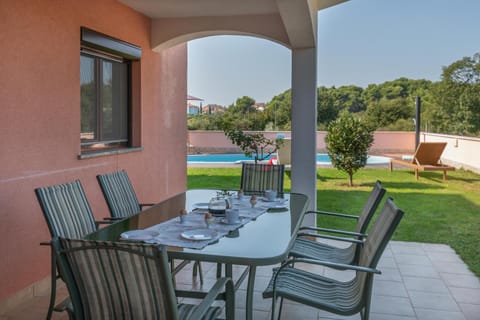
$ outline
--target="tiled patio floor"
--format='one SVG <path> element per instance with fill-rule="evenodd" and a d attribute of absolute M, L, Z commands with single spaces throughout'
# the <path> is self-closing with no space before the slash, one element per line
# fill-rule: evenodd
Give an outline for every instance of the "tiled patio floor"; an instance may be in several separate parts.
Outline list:
<path fill-rule="evenodd" d="M 427 244 L 392 241 L 384 254 L 378 267 L 382 271 L 382 275 L 376 276 L 372 301 L 371 320 L 480 320 L 480 281 L 466 266 L 449 246 L 436 244 Z M 0 320 L 27 319 L 44 319 L 49 296 L 35 297 L 29 303 L 10 311 L 6 314 L 0 314 Z M 322 311 L 285 301 L 282 319 L 300 319 L 305 320 L 316 319 L 360 319 L 359 315 L 344 317 L 336 316 Z M 271 300 L 264 300 L 261 294 L 270 278 L 272 267 L 262 267 L 257 270 L 257 277 L 254 300 L 254 319 L 269 319 Z M 244 319 L 245 291 L 245 282 L 236 294 L 236 319 Z M 186 268 L 177 278 L 177 286 L 184 288 L 192 288 L 192 274 L 190 269 Z M 205 280 L 204 287 L 208 288 L 215 280 L 215 265 L 202 263 Z M 352 276 L 347 272 L 317 267 L 316 272 L 342 279 Z M 53 319 L 67 319 L 66 315 L 55 314 Z M 194 287 L 199 287 L 198 279 L 194 279 Z M 235 272 L 241 272 L 240 268 L 236 268 Z"/>

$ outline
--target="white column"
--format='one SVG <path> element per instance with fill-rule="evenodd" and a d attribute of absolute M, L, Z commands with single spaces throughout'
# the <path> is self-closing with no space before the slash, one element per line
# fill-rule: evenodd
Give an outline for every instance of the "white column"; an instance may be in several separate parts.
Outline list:
<path fill-rule="evenodd" d="M 292 166 L 291 173 L 292 192 L 296 192 L 306 194 L 310 200 L 310 204 L 309 209 L 316 209 L 316 140 L 317 98 L 317 83 L 316 48 L 307 48 L 305 49 L 293 49 L 292 52 L 292 127 L 291 131 L 292 139 L 291 162 Z M 315 219 L 314 215 L 306 215 L 304 225 L 315 226 Z"/>

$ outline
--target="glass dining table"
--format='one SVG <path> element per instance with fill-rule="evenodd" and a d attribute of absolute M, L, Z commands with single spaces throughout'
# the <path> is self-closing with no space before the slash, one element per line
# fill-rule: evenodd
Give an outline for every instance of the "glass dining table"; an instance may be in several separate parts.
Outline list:
<path fill-rule="evenodd" d="M 169 236 L 175 245 L 170 240 L 163 244 L 161 238 L 154 239 L 154 243 L 167 246 L 169 258 L 190 261 L 198 261 L 213 262 L 225 266 L 225 276 L 232 277 L 232 265 L 246 266 L 245 272 L 236 280 L 236 290 L 240 286 L 241 282 L 248 276 L 245 311 L 247 320 L 253 318 L 253 299 L 254 283 L 257 267 L 277 264 L 286 259 L 293 243 L 294 237 L 301 225 L 308 205 L 308 196 L 297 193 L 285 193 L 281 200 L 282 206 L 271 206 L 267 201 L 263 203 L 261 197 L 253 209 L 246 207 L 240 208 L 240 216 L 245 218 L 242 224 L 218 238 L 199 248 L 188 245 L 188 240 L 185 246 L 181 245 L 183 231 L 179 214 L 183 210 L 188 211 L 187 219 L 196 220 L 203 219 L 202 208 L 197 204 L 205 204 L 219 193 L 219 190 L 203 189 L 192 189 L 174 196 L 142 211 L 137 214 L 114 223 L 86 236 L 88 239 L 108 241 L 119 241 L 125 232 L 133 230 L 169 230 Z M 206 293 L 200 292 L 182 292 L 179 296 L 200 298 Z M 216 218 L 209 230 L 215 230 L 215 224 L 221 224 L 221 218 Z M 201 228 L 208 229 L 204 223 Z M 252 216 L 253 210 L 258 213 Z M 201 215 L 201 219 L 194 215 Z M 218 225 L 219 232 L 222 226 Z"/>

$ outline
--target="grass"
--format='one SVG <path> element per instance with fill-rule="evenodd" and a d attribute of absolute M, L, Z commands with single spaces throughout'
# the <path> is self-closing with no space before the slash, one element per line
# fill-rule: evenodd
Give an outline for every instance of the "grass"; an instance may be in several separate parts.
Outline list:
<path fill-rule="evenodd" d="M 393 238 L 395 240 L 432 243 L 442 243 L 451 246 L 476 275 L 480 277 L 480 175 L 468 171 L 460 170 L 449 172 L 447 181 L 442 181 L 442 174 L 438 172 L 420 172 L 420 179 L 416 181 L 412 171 L 400 169 L 391 172 L 383 168 L 366 168 L 359 171 L 353 176 L 354 186 L 348 187 L 348 175 L 332 168 L 319 168 L 317 172 L 317 207 L 322 210 L 358 214 L 363 206 L 373 186 L 374 182 L 378 179 L 387 190 L 386 196 L 392 197 L 405 214 Z M 241 168 L 188 168 L 188 188 L 201 188 L 238 189 L 240 180 Z M 348 224 L 338 219 L 323 217 L 316 222 L 323 227 L 340 228 L 353 228 L 353 224 Z M 290 191 L 290 177 L 288 172 L 285 177 L 285 189 Z"/>

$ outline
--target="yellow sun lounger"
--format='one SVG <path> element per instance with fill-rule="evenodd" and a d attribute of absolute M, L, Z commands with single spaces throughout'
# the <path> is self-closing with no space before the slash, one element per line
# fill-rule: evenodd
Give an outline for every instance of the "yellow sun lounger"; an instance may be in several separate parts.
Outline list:
<path fill-rule="evenodd" d="M 418 171 L 443 171 L 443 180 L 446 180 L 447 176 L 447 171 L 451 171 L 455 170 L 455 167 L 443 164 L 442 164 L 440 159 L 443 152 L 446 146 L 447 142 L 421 142 L 417 148 L 416 152 L 413 156 L 412 160 L 406 160 L 394 159 L 390 160 L 390 171 L 393 171 L 393 164 L 408 167 L 414 169 L 415 177 L 418 181 L 419 176 Z"/>

